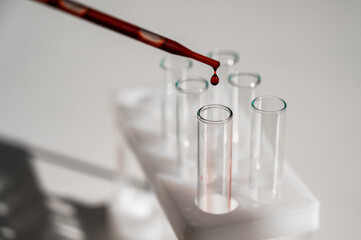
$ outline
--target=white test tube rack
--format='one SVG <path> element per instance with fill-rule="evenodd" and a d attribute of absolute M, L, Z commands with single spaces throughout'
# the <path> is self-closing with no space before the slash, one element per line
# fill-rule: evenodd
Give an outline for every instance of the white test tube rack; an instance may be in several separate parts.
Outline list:
<path fill-rule="evenodd" d="M 237 203 L 237 207 L 229 213 L 216 215 L 203 212 L 195 205 L 196 191 L 196 183 L 187 182 L 180 179 L 176 174 L 176 152 L 170 153 L 161 148 L 160 119 L 159 106 L 160 100 L 157 86 L 129 89 L 117 92 L 114 97 L 117 117 L 128 142 L 143 169 L 146 176 L 151 184 L 172 228 L 179 240 L 233 240 L 237 239 L 254 240 L 262 239 L 303 240 L 310 239 L 311 233 L 319 228 L 319 202 L 308 189 L 289 166 L 285 163 L 283 179 L 284 187 L 287 191 L 287 198 L 275 204 L 263 204 L 255 202 L 248 198 L 246 189 L 248 184 L 244 181 L 235 179 L 232 184 L 232 198 Z"/>

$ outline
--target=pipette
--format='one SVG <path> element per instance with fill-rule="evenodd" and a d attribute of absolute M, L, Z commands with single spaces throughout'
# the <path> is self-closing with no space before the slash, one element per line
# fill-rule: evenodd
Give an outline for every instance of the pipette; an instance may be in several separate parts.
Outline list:
<path fill-rule="evenodd" d="M 217 85 L 219 81 L 216 71 L 220 64 L 218 61 L 202 55 L 191 50 L 175 41 L 139 27 L 127 22 L 81 4 L 70 0 L 32 0 L 43 3 L 73 15 L 84 19 L 122 34 L 137 40 L 168 52 L 169 53 L 191 58 L 211 66 L 214 70 L 214 74 L 211 79 L 212 85 Z"/>

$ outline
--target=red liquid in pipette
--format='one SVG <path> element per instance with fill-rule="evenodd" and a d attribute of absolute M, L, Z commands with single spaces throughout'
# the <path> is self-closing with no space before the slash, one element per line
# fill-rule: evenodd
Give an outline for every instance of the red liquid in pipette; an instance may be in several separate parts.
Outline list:
<path fill-rule="evenodd" d="M 87 20 L 99 25 L 120 33 L 137 40 L 163 50 L 168 52 L 174 54 L 186 57 L 189 57 L 206 64 L 210 66 L 214 69 L 214 74 L 211 78 L 211 85 L 217 85 L 219 81 L 216 71 L 220 64 L 218 61 L 192 51 L 179 43 L 172 40 L 139 27 L 96 10 L 70 0 L 33 0 L 35 1 L 47 4 L 59 10 L 64 11 L 73 15 Z"/>

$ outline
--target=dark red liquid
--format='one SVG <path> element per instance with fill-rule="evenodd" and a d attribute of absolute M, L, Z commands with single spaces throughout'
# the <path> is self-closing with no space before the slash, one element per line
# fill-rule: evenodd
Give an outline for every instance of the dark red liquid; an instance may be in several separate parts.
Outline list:
<path fill-rule="evenodd" d="M 137 40 L 168 52 L 174 54 L 186 57 L 188 57 L 206 64 L 210 66 L 214 69 L 214 74 L 211 79 L 211 85 L 217 85 L 219 81 L 216 71 L 220 64 L 218 61 L 192 51 L 177 42 L 157 34 L 144 29 L 122 20 L 88 7 L 79 3 L 68 0 L 34 0 L 36 1 L 47 4 L 59 10 L 61 10 L 94 23 L 130 37 Z"/>
<path fill-rule="evenodd" d="M 213 86 L 214 84 L 214 86 L 218 84 L 219 82 L 219 78 L 216 74 L 216 71 L 214 71 L 214 75 L 212 76 L 210 81 Z"/>

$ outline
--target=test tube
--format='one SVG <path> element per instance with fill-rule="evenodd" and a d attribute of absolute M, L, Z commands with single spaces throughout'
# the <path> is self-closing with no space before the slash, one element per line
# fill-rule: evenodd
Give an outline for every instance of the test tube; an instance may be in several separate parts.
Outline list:
<path fill-rule="evenodd" d="M 260 75 L 256 73 L 239 72 L 235 72 L 229 75 L 228 81 L 231 88 L 230 106 L 233 111 L 233 157 L 232 155 L 233 160 L 232 167 L 234 176 L 247 179 L 249 177 L 250 161 L 250 144 L 251 138 L 250 134 L 251 128 L 251 103 L 257 93 L 259 84 L 261 83 L 261 79 Z"/>
<path fill-rule="evenodd" d="M 212 104 L 201 107 L 197 113 L 198 123 L 198 175 L 197 198 L 197 204 L 200 209 L 206 212 L 214 214 L 223 214 L 231 211 L 231 196 L 232 162 L 232 113 L 231 109 L 225 106 L 216 104 Z"/>
<path fill-rule="evenodd" d="M 284 160 L 284 139 L 286 112 L 287 104 L 283 99 L 273 96 L 261 96 L 256 98 L 252 102 L 252 125 L 251 134 L 252 138 L 251 143 L 251 171 L 249 185 L 250 183 L 250 197 L 255 201 L 267 203 L 274 203 L 280 199 L 280 186 Z"/>
<path fill-rule="evenodd" d="M 163 141 L 165 146 L 165 150 L 171 152 L 175 152 L 176 132 L 176 103 L 175 84 L 177 80 L 186 77 L 193 64 L 192 61 L 186 58 L 172 55 L 166 57 L 161 60 L 160 65 L 163 70 L 164 74 L 164 79 L 162 93 L 161 110 L 162 132 Z"/>
<path fill-rule="evenodd" d="M 220 62 L 220 66 L 217 71 L 217 74 L 220 80 L 218 85 L 215 87 L 211 87 L 210 90 L 211 99 L 211 103 L 218 104 L 222 104 L 226 106 L 230 106 L 229 97 L 229 85 L 227 81 L 229 74 L 234 71 L 234 66 L 238 63 L 239 59 L 239 55 L 237 52 L 230 50 L 224 50 L 216 49 L 211 51 L 207 54 L 210 58 L 214 59 Z"/>
<path fill-rule="evenodd" d="M 197 119 L 196 117 L 198 109 L 205 104 L 206 98 L 206 91 L 208 88 L 208 81 L 201 77 L 190 77 L 179 80 L 176 82 L 177 108 L 177 148 L 180 176 L 184 179 L 196 182 L 197 173 L 196 169 L 197 155 Z"/>

